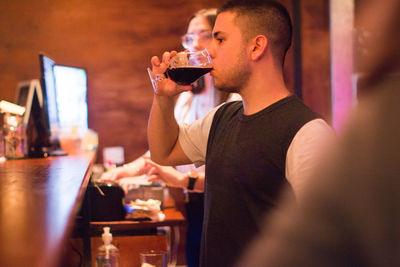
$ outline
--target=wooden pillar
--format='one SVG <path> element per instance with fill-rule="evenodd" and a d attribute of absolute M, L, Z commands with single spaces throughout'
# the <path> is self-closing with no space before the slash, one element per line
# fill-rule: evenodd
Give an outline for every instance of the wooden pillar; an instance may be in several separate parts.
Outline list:
<path fill-rule="evenodd" d="M 354 1 L 330 0 L 330 17 L 331 39 L 331 74 L 332 80 L 331 84 L 332 90 L 332 125 L 336 130 L 340 129 L 343 122 L 346 118 L 356 99 L 356 93 L 353 87 L 352 77 L 353 71 L 353 43 L 354 21 Z"/>

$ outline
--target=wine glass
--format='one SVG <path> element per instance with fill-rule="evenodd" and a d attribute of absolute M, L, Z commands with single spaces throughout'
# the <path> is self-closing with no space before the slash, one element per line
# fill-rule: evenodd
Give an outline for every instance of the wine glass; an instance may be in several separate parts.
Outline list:
<path fill-rule="evenodd" d="M 148 68 L 148 72 L 153 85 L 155 87 L 156 83 L 166 78 L 168 78 L 180 85 L 189 85 L 194 82 L 202 76 L 211 71 L 213 67 L 209 53 L 206 49 L 198 51 L 184 51 L 178 53 L 170 59 L 170 62 L 166 71 L 164 74 L 155 74 Z"/>

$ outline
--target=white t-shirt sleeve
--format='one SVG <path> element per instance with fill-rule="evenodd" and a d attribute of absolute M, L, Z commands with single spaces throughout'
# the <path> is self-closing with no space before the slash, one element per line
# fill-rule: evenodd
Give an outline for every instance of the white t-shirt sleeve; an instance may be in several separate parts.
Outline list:
<path fill-rule="evenodd" d="M 335 135 L 333 130 L 323 119 L 315 119 L 303 125 L 294 137 L 288 149 L 286 157 L 286 177 L 289 182 L 290 183 L 297 198 L 299 198 L 304 187 L 311 177 L 316 167 L 321 161 L 322 155 L 324 154 Z"/>
<path fill-rule="evenodd" d="M 208 138 L 211 126 L 215 113 L 222 104 L 213 109 L 209 112 L 203 117 L 195 121 L 190 124 L 183 124 L 179 125 L 179 135 L 178 140 L 183 151 L 190 160 L 198 167 L 205 164 L 205 160 L 207 147 Z"/>

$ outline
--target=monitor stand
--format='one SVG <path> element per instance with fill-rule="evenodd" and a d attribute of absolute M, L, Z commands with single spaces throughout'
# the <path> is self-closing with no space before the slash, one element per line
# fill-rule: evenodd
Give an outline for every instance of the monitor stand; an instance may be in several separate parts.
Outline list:
<path fill-rule="evenodd" d="M 52 149 L 49 153 L 50 156 L 64 156 L 68 155 L 68 153 L 64 151 L 60 148 L 59 149 L 53 150 Z"/>
<path fill-rule="evenodd" d="M 52 156 L 65 156 L 69 154 L 66 151 L 62 150 L 60 144 L 59 140 L 57 138 L 53 138 L 50 142 L 50 146 L 46 146 L 39 148 L 31 147 L 29 151 L 28 158 L 46 158 Z"/>
<path fill-rule="evenodd" d="M 39 150 L 38 149 L 29 151 L 28 158 L 46 158 L 52 156 L 64 156 L 68 155 L 67 153 L 60 148 L 56 149 L 48 148 L 46 147 Z"/>
<path fill-rule="evenodd" d="M 54 137 L 50 139 L 50 142 L 51 146 L 44 149 L 43 150 L 47 152 L 49 156 L 65 156 L 69 154 L 61 148 L 59 139 L 57 138 L 59 137 Z"/>

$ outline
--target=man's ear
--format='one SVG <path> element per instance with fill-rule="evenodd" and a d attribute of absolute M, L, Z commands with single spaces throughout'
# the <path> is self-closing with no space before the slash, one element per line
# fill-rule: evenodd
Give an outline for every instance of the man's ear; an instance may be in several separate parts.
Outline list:
<path fill-rule="evenodd" d="M 250 50 L 252 60 L 257 60 L 261 58 L 266 52 L 268 44 L 268 39 L 263 35 L 259 35 L 255 37 L 254 37 L 252 41 L 251 42 L 251 52 Z"/>

